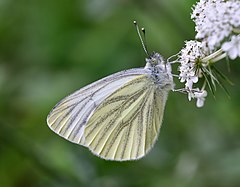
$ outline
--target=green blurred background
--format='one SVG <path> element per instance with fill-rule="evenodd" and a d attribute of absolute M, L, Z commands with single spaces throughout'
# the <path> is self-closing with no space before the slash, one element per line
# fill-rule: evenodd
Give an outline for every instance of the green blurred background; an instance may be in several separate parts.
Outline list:
<path fill-rule="evenodd" d="M 0 187 L 73 187 L 77 186 L 98 187 L 149 187 L 183 187 L 187 186 L 196 187 L 230 187 L 240 185 L 240 98 L 240 61 L 231 62 L 231 72 L 226 71 L 226 63 L 221 61 L 218 65 L 236 85 L 227 85 L 231 98 L 227 97 L 223 90 L 218 89 L 215 100 L 209 93 L 205 106 L 200 109 L 196 108 L 195 102 L 188 102 L 187 97 L 179 93 L 170 93 L 166 108 L 163 125 L 159 139 L 151 152 L 141 160 L 129 162 L 113 162 L 103 160 L 91 154 L 86 148 L 71 143 L 63 139 L 51 131 L 46 124 L 46 116 L 51 109 L 60 99 L 79 88 L 98 79 L 118 71 L 135 67 L 141 67 L 145 65 L 145 57 L 133 24 L 134 19 L 138 20 L 139 25 L 146 27 L 149 49 L 160 52 L 165 58 L 175 54 L 183 47 L 184 41 L 194 38 L 194 25 L 190 18 L 191 6 L 196 1 L 182 0 L 38 0 L 0 0 Z"/>

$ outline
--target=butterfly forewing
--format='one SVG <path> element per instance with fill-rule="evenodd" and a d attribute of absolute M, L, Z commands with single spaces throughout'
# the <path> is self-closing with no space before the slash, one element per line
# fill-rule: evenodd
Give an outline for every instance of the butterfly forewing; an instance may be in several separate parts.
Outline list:
<path fill-rule="evenodd" d="M 85 126 L 88 120 L 93 113 L 96 108 L 110 95 L 115 91 L 119 89 L 124 85 L 135 78 L 140 75 L 148 74 L 149 72 L 144 69 L 140 68 L 138 69 L 133 69 L 125 71 L 120 72 L 109 76 L 93 83 L 81 89 L 66 97 L 62 100 L 54 107 L 50 113 L 47 118 L 47 122 L 50 128 L 56 133 L 72 142 L 80 144 L 85 146 L 83 133 L 84 133 Z"/>
<path fill-rule="evenodd" d="M 150 150 L 157 138 L 161 125 L 163 113 L 163 109 L 167 98 L 163 96 L 168 94 L 163 93 L 155 83 L 149 74 L 144 74 L 135 77 L 135 78 L 128 82 L 108 96 L 95 110 L 93 115 L 91 116 L 86 125 L 83 133 L 85 144 L 93 153 L 105 159 L 114 160 L 132 160 L 141 158 Z"/>

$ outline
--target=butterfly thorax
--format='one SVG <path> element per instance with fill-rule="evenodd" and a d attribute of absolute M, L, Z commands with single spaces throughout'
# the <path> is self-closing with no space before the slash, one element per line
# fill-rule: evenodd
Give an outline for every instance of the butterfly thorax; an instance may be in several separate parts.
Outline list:
<path fill-rule="evenodd" d="M 160 54 L 154 52 L 149 58 L 146 58 L 146 64 L 145 69 L 147 69 L 151 71 L 151 75 L 154 80 L 154 81 L 162 90 L 164 87 L 164 90 L 168 91 L 172 90 L 174 86 L 172 73 L 172 69 L 170 64 L 165 62 Z"/>

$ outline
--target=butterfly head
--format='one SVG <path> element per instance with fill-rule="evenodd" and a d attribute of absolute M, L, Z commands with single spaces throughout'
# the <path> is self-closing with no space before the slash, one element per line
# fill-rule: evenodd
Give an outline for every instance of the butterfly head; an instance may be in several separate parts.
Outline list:
<path fill-rule="evenodd" d="M 151 72 L 151 73 L 155 78 L 157 82 L 160 86 L 161 87 L 165 87 L 167 86 L 169 90 L 173 89 L 173 80 L 171 64 L 170 63 L 166 63 L 163 58 L 159 53 L 155 53 L 155 52 L 148 58 L 146 58 L 146 64 L 145 69 L 149 69 Z"/>
<path fill-rule="evenodd" d="M 172 69 L 171 70 L 171 65 L 170 63 L 166 63 L 163 58 L 159 53 L 153 52 L 153 54 L 148 58 L 146 58 L 146 64 L 145 69 L 155 69 L 161 72 L 171 73 Z"/>

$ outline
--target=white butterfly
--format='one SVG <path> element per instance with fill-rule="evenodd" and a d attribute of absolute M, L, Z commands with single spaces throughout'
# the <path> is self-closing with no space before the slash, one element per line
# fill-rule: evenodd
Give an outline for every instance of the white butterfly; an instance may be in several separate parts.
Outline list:
<path fill-rule="evenodd" d="M 87 147 L 96 155 L 108 160 L 116 160 L 121 161 L 138 159 L 144 156 L 152 147 L 157 139 L 160 129 L 162 121 L 165 104 L 167 99 L 168 93 L 173 87 L 173 78 L 171 72 L 171 68 L 170 64 L 165 64 L 162 58 L 158 53 L 154 53 L 149 59 L 146 59 L 146 64 L 145 68 L 137 68 L 119 72 L 95 82 L 77 91 L 60 101 L 51 111 L 47 118 L 48 126 L 56 133 L 70 141 Z"/>
<path fill-rule="evenodd" d="M 47 118 L 47 124 L 54 132 L 70 141 L 87 147 L 96 155 L 104 159 L 121 161 L 138 159 L 146 155 L 153 146 L 157 139 L 162 122 L 163 115 L 168 93 L 173 87 L 173 77 L 171 71 L 171 65 L 164 62 L 162 57 L 157 53 L 153 53 L 150 57 L 146 59 L 146 66 L 143 68 L 137 68 L 119 72 L 95 82 L 77 91 L 61 100 L 51 111 Z M 140 34 L 136 21 L 135 23 L 141 42 L 146 53 L 148 53 Z"/>

